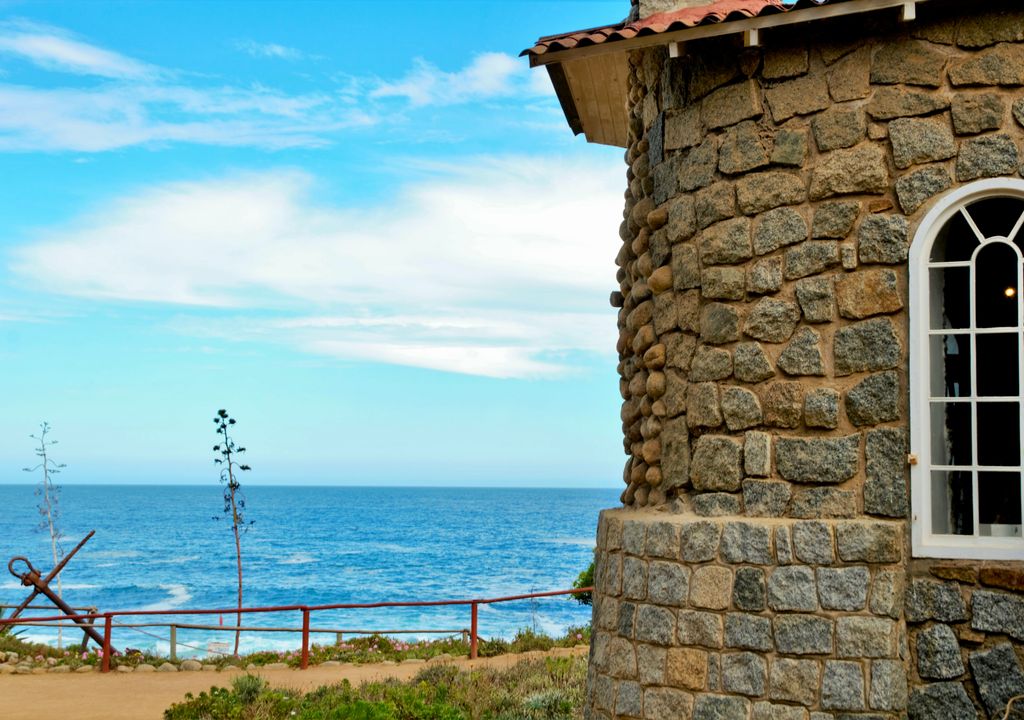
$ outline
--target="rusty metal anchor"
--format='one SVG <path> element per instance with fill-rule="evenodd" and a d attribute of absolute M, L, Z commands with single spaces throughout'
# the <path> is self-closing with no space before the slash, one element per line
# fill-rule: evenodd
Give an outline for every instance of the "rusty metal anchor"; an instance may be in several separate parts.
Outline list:
<path fill-rule="evenodd" d="M 9 619 L 14 619 L 20 615 L 38 595 L 42 594 L 74 622 L 80 626 L 87 637 L 92 639 L 102 647 L 104 643 L 104 638 L 93 626 L 89 619 L 81 616 L 50 588 L 49 584 L 63 569 L 70 560 L 95 533 L 91 530 L 44 578 L 25 556 L 16 556 L 10 559 L 7 566 L 10 573 L 15 577 L 21 580 L 22 585 L 34 588 L 27 598 L 10 614 Z M 15 565 L 20 562 L 28 569 L 20 573 L 15 569 Z"/>

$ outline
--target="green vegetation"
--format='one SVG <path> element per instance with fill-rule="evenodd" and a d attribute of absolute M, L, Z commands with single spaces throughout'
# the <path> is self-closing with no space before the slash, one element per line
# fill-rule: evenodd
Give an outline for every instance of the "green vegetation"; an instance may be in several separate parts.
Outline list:
<path fill-rule="evenodd" d="M 574 720 L 581 717 L 586 671 L 586 659 L 575 657 L 550 657 L 538 660 L 522 662 L 507 670 L 486 669 L 462 672 L 449 665 L 440 664 L 427 667 L 410 682 L 387 681 L 366 684 L 356 688 L 347 682 L 319 688 L 307 693 L 271 688 L 260 678 L 248 675 L 236 678 L 229 689 L 214 687 L 196 697 L 189 694 L 183 702 L 172 705 L 165 713 L 165 720 L 418 720 Z"/>
<path fill-rule="evenodd" d="M 230 427 L 236 424 L 236 420 L 230 417 L 226 409 L 220 409 L 213 420 L 217 427 L 216 431 L 224 439 L 217 445 L 213 446 L 213 451 L 220 456 L 214 459 L 215 463 L 222 466 L 220 479 L 224 486 L 223 499 L 223 513 L 230 518 L 234 540 L 237 565 L 237 606 L 239 611 L 236 617 L 236 627 L 241 627 L 243 600 L 243 571 L 240 535 L 248 526 L 243 516 L 245 508 L 245 499 L 241 493 L 237 473 L 251 470 L 250 466 L 238 462 L 238 456 L 246 452 L 246 448 L 237 446 L 230 436 Z M 234 656 L 238 655 L 240 632 L 236 630 L 234 644 Z"/>
<path fill-rule="evenodd" d="M 582 571 L 572 585 L 573 589 L 591 587 L 594 585 L 594 579 L 595 563 L 592 561 L 586 569 Z M 592 592 L 587 592 L 575 594 L 570 596 L 581 605 L 591 606 L 593 601 Z"/>

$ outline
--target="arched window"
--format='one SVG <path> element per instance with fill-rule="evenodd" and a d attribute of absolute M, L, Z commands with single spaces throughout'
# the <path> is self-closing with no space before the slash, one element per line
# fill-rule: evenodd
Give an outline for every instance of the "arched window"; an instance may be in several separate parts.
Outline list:
<path fill-rule="evenodd" d="M 1024 559 L 1022 474 L 1024 441 L 1024 302 L 1024 181 L 1000 179 L 975 182 L 950 193 L 922 220 L 910 252 L 911 422 L 912 449 L 919 461 L 911 470 L 914 555 L 926 557 Z"/>

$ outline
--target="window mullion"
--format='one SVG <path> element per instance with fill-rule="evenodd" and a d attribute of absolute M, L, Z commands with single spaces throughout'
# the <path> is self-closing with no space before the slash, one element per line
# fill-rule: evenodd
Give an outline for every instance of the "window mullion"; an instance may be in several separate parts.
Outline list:
<path fill-rule="evenodd" d="M 970 356 L 969 360 L 972 398 L 977 398 L 977 353 L 976 332 L 977 326 L 976 307 L 977 270 L 976 257 L 976 251 L 971 263 L 969 275 L 969 320 Z M 972 533 L 974 537 L 979 537 L 979 472 L 976 468 L 971 470 Z M 978 407 L 976 399 L 971 399 L 970 403 L 971 421 L 970 434 L 972 463 L 976 466 L 980 464 L 980 459 L 978 455 Z M 973 221 L 965 209 L 961 207 L 961 212 L 967 220 L 976 234 L 979 234 L 979 240 L 983 241 Z"/>

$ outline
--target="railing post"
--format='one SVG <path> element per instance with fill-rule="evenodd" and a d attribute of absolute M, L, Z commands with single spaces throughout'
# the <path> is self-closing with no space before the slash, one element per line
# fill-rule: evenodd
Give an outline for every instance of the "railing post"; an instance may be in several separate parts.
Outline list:
<path fill-rule="evenodd" d="M 104 627 L 102 656 L 101 667 L 101 672 L 106 673 L 110 671 L 111 638 L 112 626 L 112 617 L 110 613 L 104 613 Z"/>
<path fill-rule="evenodd" d="M 470 660 L 476 660 L 478 653 L 478 603 L 474 600 L 471 604 L 471 619 L 470 642 Z"/>
<path fill-rule="evenodd" d="M 335 641 L 336 645 L 341 645 L 343 642 L 343 633 L 339 632 L 334 635 L 336 635 L 336 639 Z"/>
<path fill-rule="evenodd" d="M 310 617 L 310 612 L 308 607 L 302 607 L 302 647 L 300 668 L 304 670 L 308 668 L 309 654 L 309 639 Z"/>
<path fill-rule="evenodd" d="M 176 650 L 177 642 L 176 638 L 177 632 L 177 626 L 173 624 L 169 625 L 170 631 L 170 636 L 169 640 L 170 646 L 170 659 L 173 663 L 177 661 L 177 655 Z"/>

